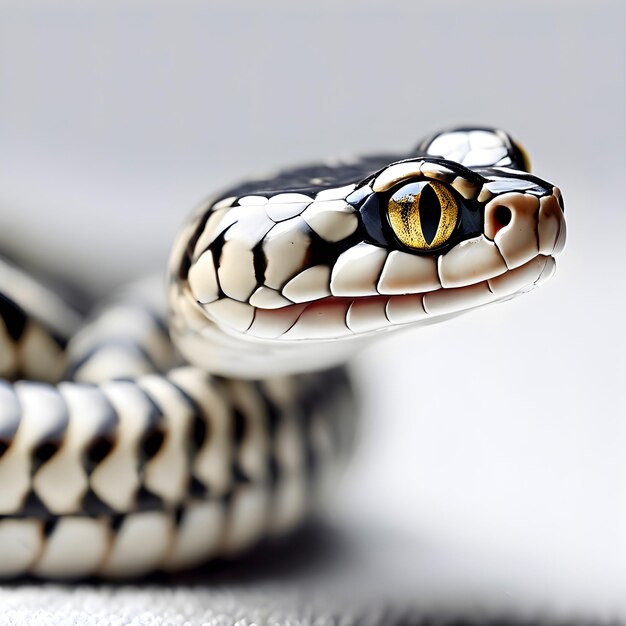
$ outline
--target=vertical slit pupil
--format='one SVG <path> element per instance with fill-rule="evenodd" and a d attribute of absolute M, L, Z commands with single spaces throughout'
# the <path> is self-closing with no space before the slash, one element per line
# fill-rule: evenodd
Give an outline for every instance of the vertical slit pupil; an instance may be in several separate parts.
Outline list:
<path fill-rule="evenodd" d="M 439 199 L 437 195 L 430 185 L 427 185 L 420 194 L 418 207 L 423 236 L 427 243 L 430 245 L 435 237 L 439 228 L 439 224 L 441 219 L 441 208 Z"/>

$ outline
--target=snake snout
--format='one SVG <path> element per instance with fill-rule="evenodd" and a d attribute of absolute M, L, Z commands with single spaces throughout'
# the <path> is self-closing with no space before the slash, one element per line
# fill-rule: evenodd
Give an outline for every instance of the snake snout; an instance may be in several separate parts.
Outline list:
<path fill-rule="evenodd" d="M 485 236 L 496 244 L 509 270 L 519 267 L 539 254 L 547 256 L 555 256 L 563 250 L 565 239 L 565 224 L 559 189 L 554 187 L 551 194 L 540 197 L 529 193 L 517 192 L 504 193 L 490 201 L 485 208 Z"/>

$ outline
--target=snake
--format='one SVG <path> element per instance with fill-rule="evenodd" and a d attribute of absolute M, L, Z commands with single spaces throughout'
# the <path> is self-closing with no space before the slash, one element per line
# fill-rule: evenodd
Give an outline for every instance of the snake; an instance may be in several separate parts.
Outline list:
<path fill-rule="evenodd" d="M 44 578 L 129 578 L 157 571 L 170 572 L 237 555 L 262 541 L 290 533 L 318 508 L 344 466 L 354 445 L 358 399 L 345 366 L 365 346 L 391 333 L 446 321 L 473 309 L 510 300 L 549 280 L 565 241 L 564 205 L 560 189 L 531 173 L 527 152 L 500 128 L 451 128 L 430 135 L 409 152 L 340 159 L 284 170 L 241 183 L 202 202 L 178 232 L 165 277 L 147 278 L 122 287 L 84 313 L 61 288 L 46 283 L 5 258 L 0 263 L 0 575 L 6 579 L 26 575 Z"/>

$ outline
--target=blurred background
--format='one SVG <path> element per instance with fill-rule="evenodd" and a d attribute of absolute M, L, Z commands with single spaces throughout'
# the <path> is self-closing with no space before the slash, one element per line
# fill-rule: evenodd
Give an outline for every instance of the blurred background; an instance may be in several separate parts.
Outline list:
<path fill-rule="evenodd" d="M 3 0 L 0 4 L 0 248 L 48 270 L 96 296 L 133 277 L 164 268 L 173 235 L 188 213 L 204 196 L 250 174 L 331 156 L 408 149 L 431 130 L 458 124 L 496 125 L 508 130 L 527 148 L 536 173 L 559 186 L 564 193 L 569 239 L 555 277 L 548 285 L 516 301 L 479 311 L 439 326 L 391 338 L 369 349 L 353 368 L 362 390 L 363 424 L 358 452 L 330 508 L 335 521 L 377 554 L 365 560 L 375 573 L 383 556 L 392 570 L 397 555 L 412 598 L 424 606 L 490 607 L 520 614 L 626 619 L 626 449 L 624 292 L 626 212 L 624 197 L 626 69 L 625 8 L 623 2 L 528 1 L 521 3 L 452 0 L 447 2 L 287 1 L 188 2 Z M 374 537 L 387 537 L 376 553 Z"/>

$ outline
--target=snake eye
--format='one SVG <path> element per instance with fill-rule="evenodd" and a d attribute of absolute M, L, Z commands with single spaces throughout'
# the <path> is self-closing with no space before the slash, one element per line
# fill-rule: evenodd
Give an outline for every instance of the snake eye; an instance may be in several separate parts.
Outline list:
<path fill-rule="evenodd" d="M 407 247 L 418 250 L 431 250 L 439 247 L 447 242 L 454 230 L 458 220 L 459 208 L 456 200 L 448 188 L 443 184 L 437 181 L 423 181 L 407 184 L 394 193 L 388 203 L 388 215 L 390 224 L 398 240 Z"/>

